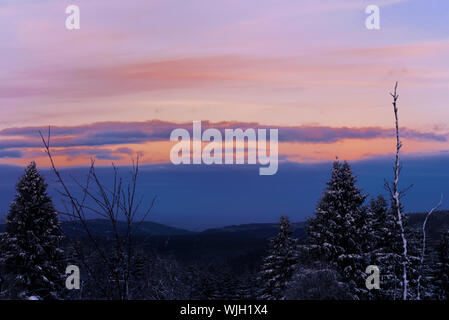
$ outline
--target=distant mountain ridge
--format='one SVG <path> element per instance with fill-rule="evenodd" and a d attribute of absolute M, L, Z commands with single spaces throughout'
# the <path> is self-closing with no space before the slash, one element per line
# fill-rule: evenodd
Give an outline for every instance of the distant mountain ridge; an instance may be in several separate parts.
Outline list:
<path fill-rule="evenodd" d="M 145 221 L 140 224 L 135 223 L 132 227 L 134 231 L 134 236 L 167 236 L 212 235 L 264 239 L 271 237 L 278 233 L 278 227 L 277 223 L 260 223 L 236 225 L 207 229 L 203 231 L 196 232 L 152 222 Z M 100 236 L 107 237 L 113 234 L 112 226 L 108 220 L 102 219 L 92 219 L 87 222 L 89 228 L 93 236 Z M 79 235 L 86 232 L 80 222 L 76 221 L 63 221 L 62 226 L 63 230 L 66 235 L 71 236 Z M 292 223 L 293 237 L 300 238 L 304 238 L 306 222 Z M 124 234 L 126 231 L 126 223 L 122 221 L 118 221 L 117 226 L 119 233 Z M 4 232 L 5 228 L 5 224 L 0 224 L 0 232 Z"/>
<path fill-rule="evenodd" d="M 278 231 L 278 227 L 277 223 L 257 223 L 227 226 L 216 228 L 207 229 L 200 232 L 196 232 L 152 222 L 146 221 L 139 224 L 133 224 L 134 236 L 212 236 L 255 239 L 267 239 L 276 235 Z M 449 211 L 436 211 L 428 221 L 427 228 L 429 239 L 438 240 L 440 232 L 444 230 L 449 230 Z M 88 225 L 93 235 L 107 237 L 113 234 L 109 220 L 95 219 L 93 220 L 88 220 Z M 66 221 L 61 223 L 65 234 L 69 236 L 79 235 L 85 232 L 80 223 L 75 221 Z M 414 213 L 407 214 L 409 226 L 414 229 L 421 229 L 426 213 Z M 293 237 L 302 239 L 306 237 L 306 232 L 307 222 L 297 222 L 292 224 L 292 235 Z M 123 234 L 126 232 L 126 223 L 120 220 L 117 225 L 118 231 Z M 0 224 L 0 232 L 4 232 L 5 228 L 5 224 Z"/>
<path fill-rule="evenodd" d="M 272 237 L 277 234 L 279 229 L 277 223 L 256 223 L 252 224 L 247 224 L 227 226 L 219 228 L 208 229 L 202 232 L 202 234 L 215 234 L 237 236 L 243 237 L 260 238 L 268 238 Z M 307 222 L 299 222 L 291 224 L 292 236 L 296 238 L 305 238 L 306 234 L 305 229 L 307 225 Z"/>
<path fill-rule="evenodd" d="M 131 226 L 135 236 L 173 236 L 194 234 L 195 232 L 169 226 L 153 222 L 145 221 L 139 224 L 135 223 Z M 100 236 L 107 237 L 113 234 L 112 226 L 108 220 L 102 219 L 94 219 L 90 220 L 87 220 L 87 225 L 93 236 Z M 80 222 L 76 221 L 63 221 L 61 224 L 64 233 L 68 236 L 82 235 L 85 231 Z M 127 225 L 124 221 L 117 221 L 117 229 L 120 234 L 125 234 Z M 0 224 L 0 232 L 4 232 L 5 228 L 5 224 Z"/>

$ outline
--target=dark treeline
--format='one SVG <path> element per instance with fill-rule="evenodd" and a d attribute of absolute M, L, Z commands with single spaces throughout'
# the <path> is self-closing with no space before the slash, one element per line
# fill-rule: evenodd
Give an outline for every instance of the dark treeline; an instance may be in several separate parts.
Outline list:
<path fill-rule="evenodd" d="M 335 161 L 333 165 L 331 178 L 318 204 L 314 217 L 310 219 L 305 241 L 299 244 L 289 237 L 289 220 L 285 217 L 281 218 L 280 235 L 272 240 L 269 255 L 265 260 L 261 273 L 264 285 L 262 298 L 273 299 L 344 299 L 367 300 L 392 300 L 403 299 L 404 285 L 403 265 L 405 264 L 407 273 L 407 299 L 433 299 L 444 300 L 448 299 L 448 230 L 441 232 L 439 241 L 435 241 L 435 237 L 427 237 L 423 256 L 423 232 L 409 224 L 409 217 L 401 213 L 407 242 L 407 255 L 403 256 L 403 246 L 394 205 L 381 196 L 368 199 L 356 185 L 356 180 L 348 163 Z M 379 271 L 379 289 L 368 288 L 366 283 L 368 266 L 376 266 Z"/>
<path fill-rule="evenodd" d="M 269 240 L 208 234 L 170 237 L 156 237 L 128 234 L 127 229 L 114 233 L 115 214 L 109 221 L 112 232 L 106 236 L 100 234 L 89 237 L 90 228 L 78 234 L 65 235 L 58 217 L 65 213 L 56 210 L 46 192 L 47 186 L 33 162 L 17 184 L 17 194 L 10 207 L 0 245 L 0 298 L 5 299 L 337 299 L 388 300 L 403 299 L 403 265 L 407 268 L 408 299 L 432 299 L 445 300 L 449 298 L 449 231 L 437 233 L 430 227 L 424 258 L 422 254 L 423 234 L 421 228 L 423 216 L 402 214 L 407 240 L 407 256 L 404 255 L 394 203 L 380 196 L 369 199 L 357 186 L 355 178 L 348 163 L 336 161 L 333 165 L 331 176 L 319 201 L 314 216 L 308 220 L 305 238 L 293 237 L 288 217 L 281 216 L 277 235 Z M 80 266 L 80 290 L 67 290 L 65 269 L 69 265 Z M 368 289 L 366 268 L 371 265 L 377 266 L 380 273 L 380 289 Z M 440 223 L 438 211 L 429 223 Z M 119 213 L 123 204 L 118 202 L 117 207 L 110 206 Z M 78 227 L 86 220 L 77 219 Z M 134 221 L 130 228 L 137 228 Z"/>

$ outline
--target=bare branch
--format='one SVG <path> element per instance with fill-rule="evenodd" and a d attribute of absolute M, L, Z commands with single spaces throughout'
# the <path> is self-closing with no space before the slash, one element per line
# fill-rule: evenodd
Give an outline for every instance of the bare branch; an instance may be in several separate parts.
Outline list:
<path fill-rule="evenodd" d="M 51 135 L 49 126 L 47 139 L 39 132 L 53 171 L 57 177 L 57 181 L 62 187 L 61 195 L 68 200 L 71 210 L 66 207 L 66 212 L 59 212 L 71 219 L 78 220 L 111 276 L 103 287 L 98 284 L 106 298 L 112 298 L 117 295 L 122 299 L 128 299 L 130 295 L 129 282 L 134 252 L 132 238 L 134 227 L 138 228 L 147 217 L 155 204 L 156 197 L 154 197 L 149 207 L 144 213 L 139 223 L 134 221 L 140 209 L 143 199 L 142 197 L 136 202 L 137 182 L 139 167 L 139 158 L 132 162 L 132 169 L 130 181 L 125 185 L 119 176 L 117 167 L 112 163 L 113 177 L 112 189 L 105 186 L 100 180 L 95 169 L 95 160 L 91 158 L 91 163 L 85 185 L 73 177 L 70 177 L 81 190 L 82 196 L 78 199 L 73 195 L 57 169 L 50 148 L 50 141 Z M 94 214 L 107 219 L 111 225 L 115 241 L 114 250 L 110 252 L 101 247 L 89 228 L 86 213 Z M 122 217 L 125 221 L 126 229 L 123 235 L 120 231 L 119 224 Z M 74 245 L 76 251 L 83 261 L 87 264 L 81 251 Z M 90 267 L 87 273 L 94 275 Z M 96 207 L 91 206 L 87 202 L 92 202 Z"/>
<path fill-rule="evenodd" d="M 426 246 L 426 225 L 429 218 L 432 214 L 435 211 L 441 207 L 443 199 L 443 195 L 442 193 L 440 199 L 439 203 L 428 212 L 424 220 L 422 227 L 423 237 L 422 250 L 420 264 L 420 270 L 417 282 L 417 300 L 421 300 L 420 285 L 422 276 L 422 272 L 424 263 Z"/>

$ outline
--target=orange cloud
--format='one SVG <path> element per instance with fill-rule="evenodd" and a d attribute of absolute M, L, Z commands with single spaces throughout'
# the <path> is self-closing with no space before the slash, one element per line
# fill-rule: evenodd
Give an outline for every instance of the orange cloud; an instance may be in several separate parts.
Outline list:
<path fill-rule="evenodd" d="M 170 151 L 175 142 L 169 141 L 170 133 L 177 128 L 183 128 L 191 132 L 193 123 L 180 123 L 153 120 L 142 122 L 103 122 L 77 126 L 65 126 L 53 127 L 51 131 L 51 143 L 53 154 L 59 165 L 75 166 L 88 164 L 91 158 L 96 158 L 98 164 L 108 164 L 112 162 L 119 164 L 127 164 L 132 157 L 140 156 L 144 163 L 158 163 L 169 162 Z M 279 154 L 281 159 L 303 162 L 331 160 L 337 155 L 345 159 L 351 160 L 392 153 L 393 129 L 374 127 L 351 128 L 347 127 L 307 126 L 278 126 L 241 122 L 214 122 L 202 121 L 202 130 L 209 128 L 219 129 L 223 133 L 225 129 L 279 129 Z M 0 163 L 23 163 L 34 159 L 48 165 L 38 131 L 46 133 L 47 127 L 24 127 L 0 130 Z M 447 148 L 447 135 L 443 133 L 424 132 L 402 128 L 401 133 L 406 145 L 405 152 L 428 152 Z"/>

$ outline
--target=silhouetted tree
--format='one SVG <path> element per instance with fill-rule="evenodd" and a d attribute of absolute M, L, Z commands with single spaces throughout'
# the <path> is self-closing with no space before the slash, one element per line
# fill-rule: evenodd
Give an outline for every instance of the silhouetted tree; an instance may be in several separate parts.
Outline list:
<path fill-rule="evenodd" d="M 381 271 L 380 278 L 381 290 L 372 290 L 370 293 L 374 299 L 396 299 L 402 296 L 401 292 L 402 284 L 401 280 L 402 274 L 402 263 L 403 259 L 402 252 L 402 242 L 399 227 L 397 223 L 396 217 L 391 210 L 386 199 L 382 196 L 378 196 L 377 198 L 370 201 L 369 210 L 372 216 L 372 233 L 373 237 L 372 241 L 371 260 L 371 264 L 378 266 Z"/>
<path fill-rule="evenodd" d="M 290 222 L 287 216 L 282 216 L 280 219 L 278 235 L 271 240 L 268 255 L 265 259 L 258 279 L 262 285 L 258 298 L 271 300 L 280 299 L 285 299 L 285 290 L 295 270 L 295 265 L 297 261 L 296 242 L 291 236 Z"/>
<path fill-rule="evenodd" d="M 17 193 L 7 216 L 6 231 L 2 239 L 2 256 L 1 260 L 5 265 L 7 273 L 12 276 L 12 297 L 25 299 L 32 298 L 45 299 L 58 298 L 58 292 L 63 284 L 62 268 L 63 256 L 63 251 L 60 246 L 62 236 L 57 215 L 50 198 L 47 194 L 47 185 L 36 169 L 36 165 L 33 161 L 26 169 L 24 174 L 16 186 Z"/>
<path fill-rule="evenodd" d="M 334 161 L 331 178 L 323 195 L 317 207 L 314 218 L 309 219 L 309 227 L 307 228 L 308 244 L 315 248 L 315 252 L 327 261 L 331 267 L 338 271 L 353 292 L 353 299 L 362 299 L 367 292 L 364 279 L 366 278 L 364 271 L 369 263 L 368 257 L 365 253 L 369 245 L 370 233 L 369 217 L 363 205 L 366 197 L 356 185 L 356 179 L 348 163 Z"/>

